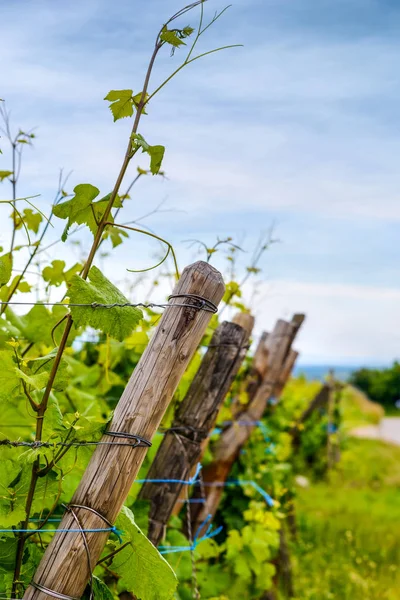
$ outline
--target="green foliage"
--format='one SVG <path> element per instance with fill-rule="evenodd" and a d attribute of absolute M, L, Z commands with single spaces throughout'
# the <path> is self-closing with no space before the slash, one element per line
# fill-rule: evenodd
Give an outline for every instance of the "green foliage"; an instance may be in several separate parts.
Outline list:
<path fill-rule="evenodd" d="M 27 228 L 35 233 L 38 233 L 40 225 L 43 219 L 43 215 L 38 212 L 34 211 L 30 208 L 25 208 L 21 214 L 15 213 L 14 217 L 15 221 L 16 229 L 21 229 L 24 224 Z"/>
<path fill-rule="evenodd" d="M 14 358 L 14 352 L 10 349 L 0 350 L 0 362 L 2 366 L 0 372 L 0 402 L 10 402 L 18 391 L 20 383 L 20 379 L 17 374 L 16 365 Z"/>
<path fill-rule="evenodd" d="M 353 372 L 350 378 L 350 383 L 357 387 L 362 391 L 372 400 L 389 407 L 394 405 L 395 402 L 400 399 L 400 362 L 395 362 L 390 368 L 374 369 L 363 368 Z"/>
<path fill-rule="evenodd" d="M 48 266 L 43 269 L 42 274 L 44 281 L 48 282 L 49 285 L 53 285 L 57 287 L 64 283 L 68 283 L 74 274 L 80 271 L 83 265 L 79 263 L 74 264 L 73 266 L 66 270 L 65 269 L 66 265 L 65 261 L 61 260 L 55 260 L 51 262 L 51 266 Z"/>
<path fill-rule="evenodd" d="M 110 238 L 113 249 L 114 248 L 122 244 L 124 239 L 128 238 L 129 236 L 128 232 L 122 229 L 113 226 L 109 226 L 103 236 L 104 239 Z"/>
<path fill-rule="evenodd" d="M 131 138 L 132 140 L 132 147 L 135 152 L 140 148 L 143 153 L 147 153 L 150 157 L 150 170 L 153 175 L 158 174 L 160 170 L 162 163 L 165 151 L 165 147 L 161 145 L 156 145 L 152 146 L 148 144 L 145 140 L 142 135 L 138 134 L 132 134 Z"/>
<path fill-rule="evenodd" d="M 176 48 L 185 45 L 184 39 L 190 36 L 194 31 L 193 27 L 187 26 L 182 29 L 175 29 L 169 30 L 165 25 L 160 34 L 160 39 L 164 42 Z"/>
<path fill-rule="evenodd" d="M 67 238 L 69 229 L 73 223 L 81 224 L 86 222 L 91 209 L 89 208 L 94 200 L 100 193 L 99 189 L 90 184 L 79 184 L 74 189 L 74 197 L 64 203 L 58 204 L 53 207 L 53 212 L 56 217 L 63 219 L 68 219 L 68 221 L 61 239 L 65 242 Z"/>
<path fill-rule="evenodd" d="M 143 314 L 140 309 L 133 307 L 98 308 L 71 306 L 71 313 L 76 327 L 92 327 L 112 336 L 121 341 L 130 335 L 141 319 Z M 115 303 L 120 304 L 130 304 L 127 299 L 101 272 L 95 265 L 89 272 L 89 282 L 76 275 L 72 276 L 69 286 L 69 295 L 71 303 L 84 304 L 97 303 L 111 305 Z"/>
<path fill-rule="evenodd" d="M 4 170 L 0 170 L 0 182 L 4 181 L 4 180 L 9 178 L 12 174 L 13 176 L 13 171 Z"/>
<path fill-rule="evenodd" d="M 51 311 L 42 304 L 37 304 L 30 309 L 25 315 L 18 315 L 10 308 L 6 309 L 7 320 L 1 326 L 11 335 L 16 338 L 22 338 L 29 343 L 38 344 L 42 343 L 48 347 L 53 345 L 51 334 L 51 330 L 61 318 L 67 314 L 67 308 L 62 306 L 54 306 Z"/>
<path fill-rule="evenodd" d="M 53 214 L 59 218 L 68 220 L 61 238 L 64 243 L 67 239 L 69 230 L 73 223 L 80 225 L 87 225 L 92 233 L 95 234 L 107 208 L 110 198 L 110 194 L 96 202 L 92 202 L 100 193 L 99 189 L 90 184 L 79 184 L 74 189 L 75 195 L 69 200 L 53 207 Z M 113 203 L 113 207 L 122 207 L 121 199 L 117 196 Z M 110 222 L 113 218 L 110 214 Z"/>
<path fill-rule="evenodd" d="M 134 111 L 133 92 L 132 90 L 112 90 L 105 96 L 104 100 L 110 101 L 110 105 L 109 107 L 112 113 L 114 118 L 114 122 L 119 119 L 132 116 Z"/>
<path fill-rule="evenodd" d="M 0 287 L 8 283 L 11 277 L 12 271 L 12 255 L 9 253 L 0 257 Z"/>
<path fill-rule="evenodd" d="M 133 513 L 125 506 L 117 519 L 116 526 L 122 531 L 123 542 L 130 542 L 127 546 L 113 558 L 110 569 L 120 577 L 120 584 L 123 589 L 131 590 L 137 597 L 147 600 L 171 600 L 177 585 L 177 579 L 172 569 L 168 563 L 146 537 L 135 523 Z"/>

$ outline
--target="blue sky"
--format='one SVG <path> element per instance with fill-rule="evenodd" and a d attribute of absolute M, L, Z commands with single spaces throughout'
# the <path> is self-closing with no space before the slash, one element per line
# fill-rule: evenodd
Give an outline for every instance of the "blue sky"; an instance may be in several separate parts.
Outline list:
<path fill-rule="evenodd" d="M 258 328 L 271 327 L 276 319 L 304 309 L 309 317 L 298 342 L 303 362 L 360 363 L 385 363 L 400 355 L 399 200 L 400 176 L 398 165 L 400 149 L 399 58 L 400 4 L 387 0 L 238 0 L 205 37 L 200 49 L 241 42 L 244 47 L 208 57 L 188 67 L 155 98 L 140 130 L 148 141 L 166 145 L 165 168 L 169 180 L 146 179 L 140 182 L 127 210 L 126 221 L 151 210 L 162 200 L 180 212 L 156 214 L 147 224 L 176 245 L 182 265 L 195 257 L 181 241 L 193 237 L 209 242 L 229 234 L 250 250 L 258 237 L 273 224 L 279 241 L 263 259 L 263 276 L 254 305 Z M 38 126 L 36 149 L 27 152 L 19 193 L 41 194 L 39 204 L 46 210 L 54 194 L 59 167 L 73 171 L 68 187 L 88 181 L 107 193 L 116 177 L 130 126 L 126 119 L 114 124 L 103 98 L 110 89 L 132 88 L 139 91 L 157 27 L 183 4 L 174 0 L 126 1 L 87 0 L 53 4 L 50 0 L 20 1 L 2 0 L 0 51 L 2 58 L 0 96 L 6 99 L 17 127 Z M 126 269 L 147 266 L 156 247 L 131 239 L 107 268 L 110 277 L 124 278 Z M 153 88 L 179 64 L 180 50 L 172 58 L 166 51 L 159 60 L 151 83 Z M 73 255 L 73 251 L 58 245 L 49 259 Z M 226 6 L 218 0 L 208 0 L 207 15 Z M 195 12 L 181 24 L 196 23 Z M 1 168 L 7 168 L 7 154 L 0 159 Z M 8 233 L 5 225 L 0 231 L 2 239 Z"/>

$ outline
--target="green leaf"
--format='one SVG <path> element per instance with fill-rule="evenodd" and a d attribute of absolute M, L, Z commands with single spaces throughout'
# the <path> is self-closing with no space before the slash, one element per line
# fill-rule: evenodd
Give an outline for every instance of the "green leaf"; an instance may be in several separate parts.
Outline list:
<path fill-rule="evenodd" d="M 1 170 L 0 171 L 0 182 L 9 177 L 12 175 L 13 175 L 13 171 Z"/>
<path fill-rule="evenodd" d="M 97 600 L 114 600 L 114 597 L 107 585 L 100 580 L 97 576 L 93 575 L 93 597 Z"/>
<path fill-rule="evenodd" d="M 129 236 L 127 232 L 116 227 L 109 226 L 106 231 L 103 237 L 105 239 L 109 238 L 114 249 L 116 247 L 123 243 L 123 238 L 128 238 Z"/>
<path fill-rule="evenodd" d="M 40 224 L 43 219 L 42 215 L 38 212 L 34 212 L 31 208 L 27 208 L 23 210 L 22 215 L 15 213 L 16 229 L 21 229 L 24 223 L 27 228 L 35 233 L 37 233 L 39 229 Z"/>
<path fill-rule="evenodd" d="M 10 350 L 0 350 L 0 362 L 1 366 L 0 373 L 0 401 L 5 402 L 10 402 L 15 395 L 19 393 L 20 379 L 16 371 L 16 365 L 14 361 L 14 353 Z"/>
<path fill-rule="evenodd" d="M 61 260 L 53 260 L 51 265 L 44 268 L 42 273 L 43 279 L 51 285 L 59 286 L 63 283 L 67 282 L 71 279 L 72 275 L 76 273 L 81 270 L 83 264 L 77 263 L 67 271 L 64 270 L 66 265 L 65 261 Z"/>
<path fill-rule="evenodd" d="M 6 540 L 0 542 L 0 564 L 2 569 L 7 570 L 14 570 L 15 564 L 16 552 L 17 548 L 18 540 L 14 538 L 6 538 Z"/>
<path fill-rule="evenodd" d="M 111 103 L 109 107 L 112 113 L 114 118 L 114 122 L 122 118 L 131 117 L 133 113 L 134 108 L 133 91 L 128 89 L 129 90 L 111 90 L 106 96 L 103 100 L 107 100 Z"/>
<path fill-rule="evenodd" d="M 143 316 L 142 311 L 134 307 L 98 308 L 71 306 L 71 314 L 76 327 L 92 327 L 100 330 L 121 341 L 126 337 L 130 335 Z M 69 295 L 71 303 L 86 304 L 98 303 L 103 304 L 124 304 L 130 302 L 101 272 L 97 267 L 93 266 L 89 273 L 89 283 L 77 275 L 73 276 L 69 285 Z"/>
<path fill-rule="evenodd" d="M 36 390 L 41 390 L 46 386 L 49 376 L 47 372 L 43 372 L 36 374 L 29 374 L 16 367 L 15 370 L 20 379 L 26 383 L 32 388 Z"/>
<path fill-rule="evenodd" d="M 98 188 L 90 184 L 79 184 L 74 189 L 74 197 L 67 201 L 53 207 L 53 212 L 56 217 L 63 219 L 69 219 L 61 238 L 64 243 L 67 239 L 69 227 L 74 223 L 80 224 L 86 223 L 87 210 L 100 192 Z M 82 221 L 83 214 L 84 213 L 85 217 Z"/>
<path fill-rule="evenodd" d="M 139 104 L 142 97 L 142 92 L 140 92 L 134 96 L 133 97 L 132 99 L 135 106 L 137 108 Z M 147 115 L 147 113 L 145 109 L 145 107 L 149 97 L 149 95 L 150 94 L 146 93 L 144 99 L 144 105 L 141 111 L 141 114 L 146 115 Z"/>
<path fill-rule="evenodd" d="M 98 224 L 103 217 L 110 200 L 111 194 L 108 194 L 100 200 L 96 202 L 91 201 L 99 194 L 99 190 L 89 184 L 81 184 L 74 189 L 75 193 L 75 197 L 65 202 L 54 207 L 53 211 L 55 215 L 61 218 L 68 218 L 68 222 L 61 239 L 66 242 L 68 230 L 72 223 L 87 225 L 94 236 L 98 228 Z M 113 207 L 122 207 L 122 202 L 120 197 L 116 196 L 113 203 Z M 110 213 L 108 220 L 113 223 L 113 218 Z"/>
<path fill-rule="evenodd" d="M 158 174 L 160 170 L 165 151 L 165 147 L 161 145 L 152 146 L 148 144 L 141 134 L 133 134 L 131 135 L 133 149 L 137 150 L 141 148 L 143 152 L 148 154 L 150 157 L 150 170 L 153 175 Z"/>
<path fill-rule="evenodd" d="M 11 252 L 0 257 L 0 286 L 7 284 L 10 279 L 12 271 L 12 257 Z"/>
<path fill-rule="evenodd" d="M 153 175 L 157 174 L 160 170 L 162 163 L 165 151 L 165 147 L 161 145 L 156 145 L 154 146 L 150 146 L 148 152 L 151 158 L 150 165 L 150 169 Z"/>
<path fill-rule="evenodd" d="M 177 587 L 177 579 L 171 567 L 158 551 L 137 526 L 133 514 L 127 507 L 123 508 L 116 521 L 117 528 L 122 531 L 123 542 L 131 542 L 123 550 L 114 556 L 110 569 L 120 576 L 122 585 L 142 600 L 171 600 Z"/>
<path fill-rule="evenodd" d="M 178 31 L 174 30 L 168 30 L 166 26 L 164 26 L 160 35 L 160 39 L 165 42 L 173 46 L 174 47 L 178 47 L 182 45 L 185 45 L 185 42 L 179 36 L 179 35 Z"/>
<path fill-rule="evenodd" d="M 51 353 L 28 361 L 28 366 L 34 377 L 41 375 L 46 378 L 46 384 L 52 369 L 57 353 L 57 349 L 54 349 Z M 60 362 L 55 380 L 53 384 L 53 390 L 58 391 L 63 391 L 68 385 L 70 381 L 72 373 L 72 370 L 69 363 L 68 357 L 63 357 Z"/>
<path fill-rule="evenodd" d="M 5 327 L 11 329 L 15 337 L 22 337 L 29 342 L 36 343 L 43 343 L 49 346 L 53 345 L 51 335 L 51 331 L 54 325 L 68 312 L 67 307 L 59 306 L 55 306 L 51 312 L 43 304 L 37 304 L 25 315 L 17 315 L 9 308 L 6 309 L 7 322 L 4 323 Z"/>

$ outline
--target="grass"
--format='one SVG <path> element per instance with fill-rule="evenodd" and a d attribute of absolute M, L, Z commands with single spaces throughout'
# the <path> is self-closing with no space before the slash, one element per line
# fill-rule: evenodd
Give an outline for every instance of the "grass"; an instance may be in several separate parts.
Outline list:
<path fill-rule="evenodd" d="M 293 545 L 293 555 L 297 600 L 400 600 L 400 448 L 375 440 L 349 439 L 340 462 L 328 481 L 311 485 L 298 491 L 297 516 L 299 531 L 299 542 Z"/>
<path fill-rule="evenodd" d="M 347 431 L 353 428 L 365 425 L 376 425 L 383 417 L 385 412 L 382 406 L 372 401 L 362 392 L 356 388 L 350 385 L 346 385 L 342 391 L 341 404 L 343 415 L 344 429 Z"/>

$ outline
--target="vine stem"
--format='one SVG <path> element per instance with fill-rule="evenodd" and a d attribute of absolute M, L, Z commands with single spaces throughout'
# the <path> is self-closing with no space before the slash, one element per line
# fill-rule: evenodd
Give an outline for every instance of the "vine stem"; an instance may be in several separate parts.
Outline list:
<path fill-rule="evenodd" d="M 99 225 L 87 259 L 81 274 L 82 279 L 87 278 L 97 250 L 100 244 L 104 230 L 115 200 L 130 162 L 133 157 L 131 138 L 137 131 L 145 104 L 146 96 L 151 74 L 156 57 L 163 44 L 157 35 L 156 43 L 148 67 L 145 78 L 141 97 L 137 109 L 123 162 L 108 203 Z M 70 313 L 66 320 L 66 324 L 41 402 L 37 410 L 35 441 L 40 441 L 42 436 L 44 416 L 47 408 L 49 398 L 68 339 L 73 323 Z M 28 528 L 36 486 L 39 478 L 40 466 L 40 456 L 33 463 L 30 483 L 25 508 L 25 519 L 22 529 Z M 26 534 L 20 534 L 18 540 L 12 590 L 12 597 L 16 596 L 16 587 L 20 576 L 25 543 L 27 538 Z"/>
<path fill-rule="evenodd" d="M 14 140 L 11 145 L 12 145 L 12 165 L 13 177 L 11 181 L 12 185 L 12 196 L 13 200 L 12 204 L 13 208 L 13 228 L 11 241 L 10 248 L 10 254 L 12 254 L 14 246 L 16 232 L 17 226 L 17 217 L 15 211 L 16 189 L 17 182 L 15 169 L 16 167 L 16 141 Z"/>

